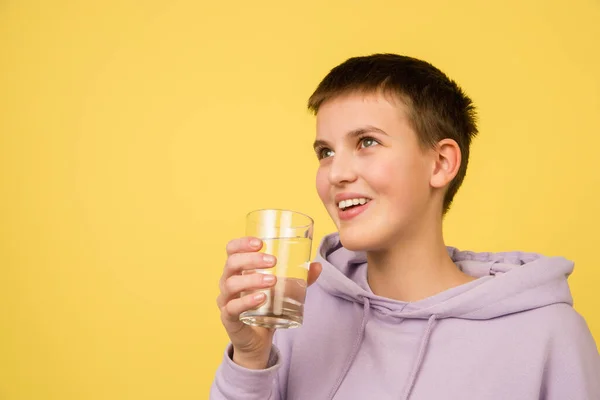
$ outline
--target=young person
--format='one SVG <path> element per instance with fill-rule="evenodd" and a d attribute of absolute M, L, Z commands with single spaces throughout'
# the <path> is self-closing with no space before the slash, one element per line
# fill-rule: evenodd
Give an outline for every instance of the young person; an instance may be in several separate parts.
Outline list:
<path fill-rule="evenodd" d="M 600 355 L 584 319 L 574 310 L 567 280 L 574 264 L 563 258 L 521 252 L 499 253 L 476 253 L 445 246 L 441 223 L 467 171 L 470 142 L 477 133 L 474 104 L 453 81 L 428 62 L 389 53 L 351 58 L 330 71 L 310 98 L 309 105 L 317 120 L 315 151 L 320 163 L 316 180 L 317 193 L 339 231 L 324 238 L 309 273 L 310 286 L 306 298 L 304 325 L 301 329 L 273 331 L 240 323 L 239 314 L 260 304 L 265 297 L 239 296 L 241 291 L 272 286 L 262 274 L 241 275 L 241 271 L 270 267 L 251 238 L 235 239 L 227 245 L 228 258 L 220 283 L 221 293 L 217 301 L 231 342 L 211 388 L 211 399 L 289 399 L 400 399 L 404 400 L 457 399 L 515 400 L 520 399 L 584 400 L 600 399 Z"/>

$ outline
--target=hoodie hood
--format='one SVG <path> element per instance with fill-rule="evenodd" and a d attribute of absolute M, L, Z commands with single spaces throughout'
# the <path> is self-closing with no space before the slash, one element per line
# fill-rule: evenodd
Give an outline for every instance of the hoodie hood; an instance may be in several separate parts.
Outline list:
<path fill-rule="evenodd" d="M 481 253 L 462 251 L 452 247 L 447 248 L 450 257 L 463 272 L 479 279 L 419 301 L 408 303 L 389 299 L 373 294 L 368 285 L 366 277 L 367 265 L 366 253 L 349 251 L 342 246 L 338 233 L 327 235 L 322 241 L 316 260 L 322 264 L 323 271 L 316 283 L 331 295 L 362 304 L 368 299 L 371 308 L 384 314 L 406 318 L 428 319 L 434 315 L 436 319 L 453 318 L 484 320 L 558 303 L 572 304 L 573 302 L 567 279 L 573 270 L 574 263 L 562 257 L 548 257 L 538 254 L 521 252 Z"/>
<path fill-rule="evenodd" d="M 486 320 L 558 303 L 572 304 L 572 298 L 567 280 L 573 269 L 573 263 L 561 257 L 546 257 L 536 254 L 519 252 L 497 253 L 476 253 L 448 247 L 448 253 L 456 265 L 464 272 L 478 279 L 416 302 L 402 302 L 375 295 L 370 289 L 367 282 L 367 260 L 365 252 L 353 252 L 343 248 L 338 233 L 327 236 L 323 239 L 316 260 L 322 264 L 323 269 L 317 283 L 324 291 L 336 297 L 362 305 L 362 315 L 358 318 L 360 325 L 356 327 L 356 338 L 339 377 L 327 397 L 333 399 L 353 364 L 365 337 L 366 326 L 373 310 L 392 318 L 426 320 L 416 356 L 407 383 L 402 392 L 401 400 L 409 400 L 423 363 L 437 321 L 448 318 Z"/>

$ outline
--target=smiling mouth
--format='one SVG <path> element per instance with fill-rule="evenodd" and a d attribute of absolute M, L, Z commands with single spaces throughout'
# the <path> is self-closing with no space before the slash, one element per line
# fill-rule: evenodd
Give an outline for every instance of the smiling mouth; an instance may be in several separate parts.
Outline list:
<path fill-rule="evenodd" d="M 357 198 L 353 199 L 343 200 L 338 203 L 338 209 L 342 211 L 346 211 L 359 206 L 366 204 L 372 200 L 365 198 Z"/>

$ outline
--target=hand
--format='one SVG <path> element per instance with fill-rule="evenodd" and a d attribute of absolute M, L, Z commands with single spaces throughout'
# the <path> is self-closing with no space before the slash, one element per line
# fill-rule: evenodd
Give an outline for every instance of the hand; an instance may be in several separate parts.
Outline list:
<path fill-rule="evenodd" d="M 275 275 L 256 273 L 243 275 L 242 272 L 274 267 L 276 261 L 275 257 L 258 252 L 262 249 L 263 244 L 260 239 L 249 237 L 231 240 L 226 247 L 228 257 L 219 283 L 220 293 L 217 299 L 217 304 L 221 311 L 221 321 L 226 330 L 234 349 L 233 361 L 244 367 L 252 369 L 263 369 L 267 366 L 269 355 L 271 351 L 274 329 L 251 326 L 240 321 L 239 317 L 241 313 L 259 306 L 265 301 L 265 293 L 250 294 L 240 297 L 241 292 L 249 292 L 258 289 L 265 289 L 275 285 L 276 279 Z M 322 269 L 320 263 L 311 263 L 308 275 L 308 285 L 312 284 L 318 277 Z"/>

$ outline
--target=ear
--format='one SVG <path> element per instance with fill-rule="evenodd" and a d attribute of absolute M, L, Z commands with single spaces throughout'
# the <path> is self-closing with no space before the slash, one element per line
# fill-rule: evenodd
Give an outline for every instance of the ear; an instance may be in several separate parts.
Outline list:
<path fill-rule="evenodd" d="M 434 161 L 430 183 L 433 188 L 442 188 L 448 185 L 457 174 L 461 163 L 461 152 L 458 143 L 452 139 L 447 138 L 439 141 L 434 151 Z"/>

